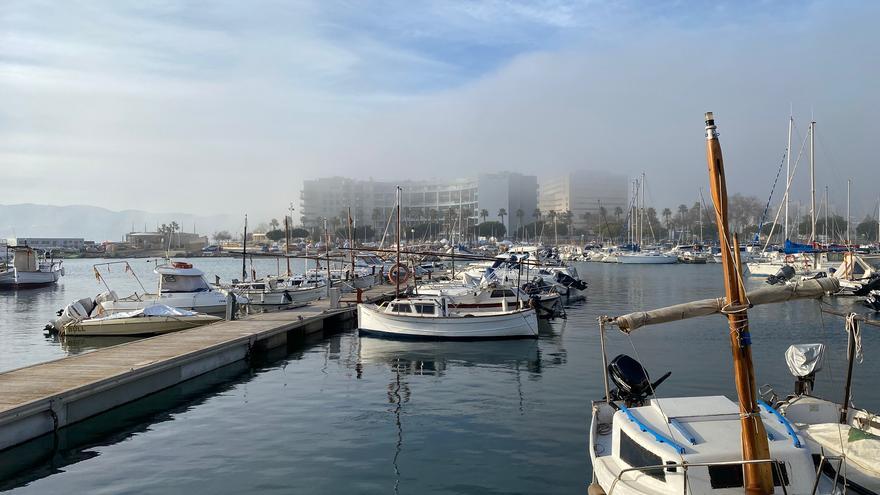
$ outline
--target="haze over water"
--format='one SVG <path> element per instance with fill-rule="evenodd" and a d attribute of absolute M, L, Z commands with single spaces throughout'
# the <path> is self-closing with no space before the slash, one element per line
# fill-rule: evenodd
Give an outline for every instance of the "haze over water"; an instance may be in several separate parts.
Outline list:
<path fill-rule="evenodd" d="M 588 300 L 568 309 L 568 319 L 549 323 L 538 340 L 457 343 L 405 342 L 359 337 L 354 329 L 342 329 L 335 335 L 302 343 L 289 354 L 272 355 L 270 361 L 232 365 L 64 430 L 53 454 L 51 440 L 14 449 L 0 456 L 0 466 L 16 466 L 17 476 L 0 471 L 1 487 L 17 493 L 297 493 L 583 493 L 590 478 L 587 441 L 591 400 L 602 397 L 601 365 L 596 318 L 714 296 L 722 291 L 719 265 L 632 266 L 588 263 L 576 265 L 589 284 Z M 609 357 L 623 352 L 638 358 L 655 378 L 669 369 L 673 375 L 657 390 L 662 397 L 719 393 L 734 397 L 726 321 L 719 316 L 641 329 L 629 338 L 615 331 L 609 332 Z M 825 369 L 817 374 L 817 394 L 834 399 L 841 397 L 846 339 L 841 318 L 819 315 L 816 302 L 802 301 L 750 310 L 758 383 L 770 383 L 783 396 L 793 384 L 782 355 L 791 343 L 825 342 L 828 347 Z M 0 370 L 64 355 L 65 346 L 40 335 L 40 327 L 63 302 L 97 292 L 89 261 L 72 259 L 58 288 L 41 293 L 0 293 L 0 308 L 19 307 L 19 311 L 0 313 Z M 854 398 L 857 405 L 876 410 L 880 405 L 880 394 L 872 386 L 880 337 L 868 329 L 863 332 L 865 359 L 855 370 Z M 194 260 L 212 279 L 215 272 L 228 278 L 240 271 L 240 262 L 228 259 Z M 136 268 L 146 284 L 155 283 L 140 260 Z M 830 303 L 847 308 L 854 301 L 834 300 Z M 257 271 L 275 271 L 271 261 Z M 77 353 L 89 345 L 67 347 Z"/>

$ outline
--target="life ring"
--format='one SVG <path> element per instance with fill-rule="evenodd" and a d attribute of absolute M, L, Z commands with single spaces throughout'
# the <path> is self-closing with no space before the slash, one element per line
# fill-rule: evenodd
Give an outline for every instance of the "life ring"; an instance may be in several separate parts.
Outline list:
<path fill-rule="evenodd" d="M 785 256 L 784 260 L 786 264 L 790 264 L 794 263 L 795 259 L 793 255 L 790 254 Z"/>
<path fill-rule="evenodd" d="M 405 265 L 401 264 L 395 264 L 389 269 L 387 277 L 390 283 L 394 284 L 399 283 L 404 283 L 410 278 L 411 274 L 409 270 Z"/>

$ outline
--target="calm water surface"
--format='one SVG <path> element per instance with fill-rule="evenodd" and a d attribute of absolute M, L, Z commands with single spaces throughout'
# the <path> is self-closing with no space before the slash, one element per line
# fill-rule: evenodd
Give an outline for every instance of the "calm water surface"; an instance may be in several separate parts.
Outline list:
<path fill-rule="evenodd" d="M 568 319 L 548 324 L 537 341 L 442 343 L 400 342 L 358 336 L 355 330 L 343 329 L 329 337 L 301 343 L 289 354 L 282 353 L 261 363 L 238 363 L 69 428 L 60 435 L 0 454 L 1 488 L 17 493 L 338 493 L 583 493 L 591 475 L 586 447 L 590 400 L 602 396 L 601 366 L 595 318 L 601 314 L 616 314 L 718 295 L 721 289 L 720 266 L 638 266 L 584 264 L 577 267 L 590 284 L 588 301 L 568 309 Z M 610 333 L 609 352 L 635 355 L 655 377 L 672 370 L 672 377 L 658 390 L 661 396 L 734 393 L 725 319 L 713 317 L 639 330 L 629 338 L 617 332 Z M 837 398 L 843 377 L 846 339 L 840 318 L 819 315 L 817 303 L 804 301 L 751 310 L 757 379 L 787 394 L 792 383 L 782 355 L 790 343 L 824 342 L 829 346 L 827 363 L 817 379 L 817 393 Z M 40 327 L 64 302 L 100 291 L 91 273 L 91 262 L 66 262 L 68 274 L 57 289 L 0 295 L 0 368 L 7 369 L 87 350 L 101 344 L 58 342 L 41 336 Z M 864 330 L 865 363 L 856 367 L 855 400 L 861 406 L 880 410 L 880 393 L 869 388 L 878 368 L 872 350 L 878 348 L 877 334 Z M 241 269 L 232 259 L 196 260 L 200 268 L 228 279 Z M 151 284 L 155 283 L 142 260 L 135 267 Z M 266 262 L 257 272 L 275 272 L 274 262 Z M 850 301 L 832 301 L 836 306 L 849 307 Z"/>

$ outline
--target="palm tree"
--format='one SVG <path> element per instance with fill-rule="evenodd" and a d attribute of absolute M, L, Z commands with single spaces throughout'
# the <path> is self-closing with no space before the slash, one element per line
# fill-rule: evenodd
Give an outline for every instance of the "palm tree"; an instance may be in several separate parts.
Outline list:
<path fill-rule="evenodd" d="M 614 212 L 616 219 L 619 224 L 620 221 L 620 216 L 622 215 L 623 211 L 622 207 L 618 206 L 616 208 L 615 206 Z"/>
<path fill-rule="evenodd" d="M 280 225 L 278 220 L 276 218 L 272 218 L 269 223 L 271 230 L 277 230 L 277 229 L 279 226 Z"/>
<path fill-rule="evenodd" d="M 481 219 L 481 223 L 485 223 L 486 219 L 489 215 L 489 213 L 487 209 L 481 209 L 479 213 L 479 215 Z"/>
<path fill-rule="evenodd" d="M 681 220 L 681 224 L 679 224 L 683 227 L 685 226 L 686 216 L 688 212 L 689 211 L 687 206 L 681 203 L 678 207 L 678 211 L 680 215 Z"/>
<path fill-rule="evenodd" d="M 670 229 L 670 220 L 672 213 L 670 209 L 668 208 L 664 208 L 662 212 L 662 216 L 663 216 L 665 221 L 667 233 L 667 236 L 671 238 L 669 231 Z"/>
<path fill-rule="evenodd" d="M 518 221 L 517 231 L 520 231 L 522 228 L 522 220 L 525 214 L 525 212 L 521 209 L 517 209 L 515 213 L 516 216 Z"/>
<path fill-rule="evenodd" d="M 504 217 L 507 216 L 507 212 L 505 208 L 500 208 L 497 215 L 501 218 L 501 222 L 503 226 L 504 223 Z"/>
<path fill-rule="evenodd" d="M 574 215 L 570 210 L 565 210 L 562 215 L 563 220 L 567 227 L 567 233 L 570 241 L 572 237 L 572 222 Z"/>

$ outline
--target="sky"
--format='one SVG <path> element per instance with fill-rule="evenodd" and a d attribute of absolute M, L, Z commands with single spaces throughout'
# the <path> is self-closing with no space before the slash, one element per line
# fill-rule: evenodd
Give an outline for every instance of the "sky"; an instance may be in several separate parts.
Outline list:
<path fill-rule="evenodd" d="M 87 204 L 104 208 L 281 216 L 291 201 L 298 205 L 302 179 L 336 175 L 393 180 L 468 177 L 480 172 L 508 170 L 549 177 L 573 170 L 613 170 L 633 176 L 646 173 L 648 202 L 659 208 L 697 201 L 700 187 L 707 189 L 703 112 L 714 111 L 721 135 L 730 191 L 767 198 L 785 151 L 789 113 L 795 115 L 793 199 L 809 205 L 808 149 L 802 145 L 811 118 L 816 120 L 816 181 L 820 196 L 828 185 L 833 209 L 845 209 L 847 178 L 852 178 L 853 217 L 877 210 L 876 138 L 880 63 L 875 33 L 880 4 L 873 2 L 824 1 L 495 1 L 131 1 L 74 1 L 2 0 L 0 15 L 0 203 Z"/>

